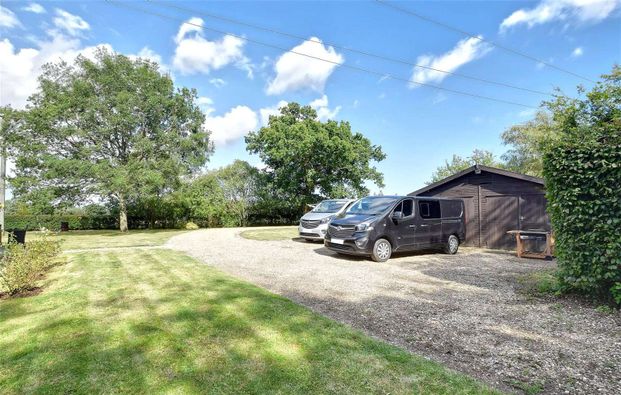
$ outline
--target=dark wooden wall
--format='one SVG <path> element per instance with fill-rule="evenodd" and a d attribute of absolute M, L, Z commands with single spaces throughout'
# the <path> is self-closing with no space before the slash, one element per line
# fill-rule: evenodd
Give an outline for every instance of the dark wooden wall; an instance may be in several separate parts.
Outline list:
<path fill-rule="evenodd" d="M 515 249 L 515 237 L 505 233 L 509 230 L 518 229 L 537 229 L 550 230 L 550 223 L 546 211 L 546 203 L 543 185 L 536 183 L 493 173 L 483 171 L 479 174 L 470 173 L 420 194 L 420 196 L 429 196 L 459 198 L 463 199 L 465 204 L 466 232 L 466 238 L 465 245 L 498 249 Z"/>

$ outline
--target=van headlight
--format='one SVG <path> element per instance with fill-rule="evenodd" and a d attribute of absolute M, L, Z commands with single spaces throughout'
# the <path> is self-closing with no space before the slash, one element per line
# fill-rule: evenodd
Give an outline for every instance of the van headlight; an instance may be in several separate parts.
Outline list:
<path fill-rule="evenodd" d="M 321 219 L 320 223 L 323 224 L 325 224 L 331 221 L 334 217 L 335 216 L 331 216 Z"/>
<path fill-rule="evenodd" d="M 356 225 L 355 230 L 357 232 L 368 232 L 372 230 L 373 230 L 373 226 L 369 223 L 366 222 Z"/>

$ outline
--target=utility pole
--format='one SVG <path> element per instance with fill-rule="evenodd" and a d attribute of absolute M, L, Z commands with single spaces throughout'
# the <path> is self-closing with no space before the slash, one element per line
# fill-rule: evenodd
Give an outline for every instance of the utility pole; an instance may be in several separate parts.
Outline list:
<path fill-rule="evenodd" d="M 0 148 L 0 245 L 2 242 L 2 234 L 5 230 L 5 196 L 6 188 L 5 190 L 6 178 L 6 157 L 4 147 L 4 143 Z"/>
<path fill-rule="evenodd" d="M 0 246 L 2 243 L 2 236 L 5 231 L 5 204 L 6 182 L 6 160 L 5 137 L 3 132 L 0 136 Z M 3 125 L 4 120 L 0 116 L 0 131 L 4 132 L 5 128 L 5 125 Z"/>

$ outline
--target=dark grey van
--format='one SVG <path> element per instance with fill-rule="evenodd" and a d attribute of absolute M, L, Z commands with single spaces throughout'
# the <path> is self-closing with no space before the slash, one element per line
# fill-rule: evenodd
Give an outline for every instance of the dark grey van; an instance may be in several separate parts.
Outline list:
<path fill-rule="evenodd" d="M 373 260 L 380 262 L 388 260 L 393 252 L 437 248 L 443 248 L 446 253 L 453 254 L 457 252 L 460 243 L 464 241 L 465 235 L 464 204 L 461 199 L 451 199 L 420 197 L 390 196 L 368 196 L 357 201 L 344 213 L 338 216 L 330 222 L 324 242 L 325 246 L 331 250 L 345 254 L 371 256 Z"/>

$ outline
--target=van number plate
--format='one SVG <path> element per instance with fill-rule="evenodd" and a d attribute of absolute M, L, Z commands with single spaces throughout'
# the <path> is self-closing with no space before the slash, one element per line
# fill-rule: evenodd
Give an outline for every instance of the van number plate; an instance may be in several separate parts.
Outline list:
<path fill-rule="evenodd" d="M 342 239 L 337 239 L 333 238 L 329 241 L 331 241 L 331 243 L 338 244 L 342 244 L 340 245 L 344 244 L 344 240 Z"/>

